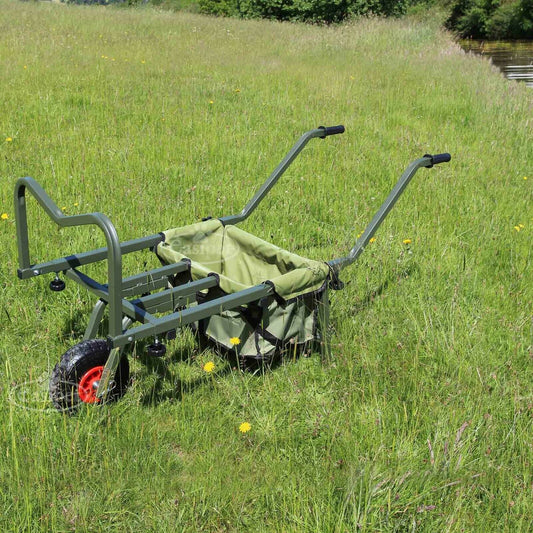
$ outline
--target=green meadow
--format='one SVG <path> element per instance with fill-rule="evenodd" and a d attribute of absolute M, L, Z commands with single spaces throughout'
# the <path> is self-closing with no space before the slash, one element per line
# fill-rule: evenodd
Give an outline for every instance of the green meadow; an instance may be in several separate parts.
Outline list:
<path fill-rule="evenodd" d="M 0 0 L 0 236 L 1 242 L 0 419 L 0 531 L 107 532 L 192 532 L 529 531 L 533 528 L 533 148 L 533 91 L 506 80 L 488 61 L 463 53 L 433 18 L 363 19 L 331 27 L 210 18 L 194 14 Z M 33 176 L 66 214 L 101 211 L 110 217 L 123 241 L 239 211 L 304 131 L 344 123 L 346 134 L 312 141 L 242 228 L 300 255 L 326 261 L 346 254 L 408 164 L 426 153 L 451 152 L 452 162 L 420 170 L 357 263 L 343 271 L 344 290 L 331 293 L 332 354 L 301 357 L 259 374 L 242 373 L 186 332 L 170 343 L 164 359 L 147 359 L 140 344 L 131 353 L 132 383 L 125 396 L 113 405 L 83 407 L 75 417 L 54 411 L 48 399 L 48 378 L 60 355 L 80 340 L 95 299 L 71 282 L 61 294 L 48 290 L 49 279 L 18 280 L 13 190 L 17 177 Z M 28 203 L 32 261 L 39 262 L 105 245 L 102 235 L 89 229 L 58 229 L 32 199 Z M 126 257 L 125 275 L 158 265 L 157 259 L 147 252 Z M 214 362 L 214 372 L 204 372 L 206 362 Z"/>

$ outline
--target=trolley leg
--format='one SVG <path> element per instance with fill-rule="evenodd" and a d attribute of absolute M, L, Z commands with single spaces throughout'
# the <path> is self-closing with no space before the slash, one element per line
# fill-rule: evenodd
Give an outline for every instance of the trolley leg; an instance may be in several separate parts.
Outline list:
<path fill-rule="evenodd" d="M 107 395 L 109 392 L 109 388 L 112 378 L 115 374 L 121 359 L 121 348 L 113 348 L 104 367 L 97 389 L 96 393 L 96 397 L 99 399 L 105 400 Z"/>
<path fill-rule="evenodd" d="M 329 305 L 329 298 L 327 292 L 322 300 L 324 301 L 319 302 L 317 312 L 318 330 L 320 335 L 319 339 L 320 347 L 320 353 L 323 359 L 328 360 L 331 355 L 331 331 L 329 319 L 330 314 Z"/>
<path fill-rule="evenodd" d="M 103 299 L 99 299 L 95 305 L 92 312 L 84 335 L 83 340 L 87 340 L 91 339 L 96 338 L 99 326 L 103 316 L 107 303 Z"/>
<path fill-rule="evenodd" d="M 134 321 L 130 318 L 126 316 L 125 316 L 122 321 L 122 327 L 123 333 L 130 327 L 133 322 Z"/>

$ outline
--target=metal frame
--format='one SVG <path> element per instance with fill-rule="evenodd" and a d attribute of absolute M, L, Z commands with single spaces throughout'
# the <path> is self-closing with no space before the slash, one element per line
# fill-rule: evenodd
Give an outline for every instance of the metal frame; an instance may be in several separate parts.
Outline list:
<path fill-rule="evenodd" d="M 48 273 L 63 274 L 88 290 L 98 297 L 85 332 L 84 339 L 95 338 L 106 307 L 109 312 L 109 326 L 107 340 L 111 351 L 98 386 L 97 395 L 101 399 L 107 394 L 110 381 L 118 366 L 123 347 L 134 341 L 168 332 L 221 312 L 259 301 L 273 292 L 273 287 L 266 283 L 188 307 L 197 291 L 215 287 L 219 283 L 215 275 L 173 287 L 169 283 L 172 277 L 189 269 L 187 261 L 165 266 L 122 279 L 122 255 L 156 247 L 164 238 L 162 233 L 120 243 L 115 227 L 106 215 L 97 212 L 68 216 L 64 214 L 35 180 L 26 176 L 16 182 L 14 194 L 19 266 L 17 273 L 20 279 L 28 279 Z M 107 247 L 59 258 L 43 263 L 31 264 L 30 257 L 26 205 L 26 194 L 28 190 L 48 215 L 60 227 L 95 225 L 104 233 Z M 411 163 L 355 245 L 346 257 L 329 261 L 335 288 L 342 288 L 337 276 L 341 270 L 356 260 L 418 169 L 451 160 L 448 153 L 435 156 L 427 155 Z M 343 133 L 344 126 L 318 127 L 302 135 L 293 147 L 239 214 L 220 218 L 223 225 L 234 225 L 246 219 L 255 209 L 310 140 Z M 79 267 L 107 259 L 107 284 L 102 284 L 81 272 Z M 131 328 L 132 322 L 140 322 L 138 326 Z M 160 318 L 156 314 L 168 313 Z"/>

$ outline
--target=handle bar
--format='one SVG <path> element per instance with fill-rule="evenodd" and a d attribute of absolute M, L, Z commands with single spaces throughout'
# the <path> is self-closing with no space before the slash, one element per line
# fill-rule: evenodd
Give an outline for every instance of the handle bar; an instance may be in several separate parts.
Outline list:
<path fill-rule="evenodd" d="M 321 126 L 316 129 L 304 133 L 285 157 L 272 173 L 267 180 L 243 209 L 240 214 L 218 218 L 225 225 L 234 225 L 246 219 L 254 210 L 275 184 L 297 156 L 311 139 L 317 137 L 322 139 L 328 136 L 342 133 L 346 130 L 343 125 L 328 127 Z"/>
<path fill-rule="evenodd" d="M 411 163 L 404 172 L 384 202 L 350 252 L 348 256 L 330 261 L 328 263 L 332 270 L 333 276 L 333 280 L 332 288 L 342 288 L 342 284 L 338 279 L 338 275 L 341 270 L 355 261 L 364 250 L 366 246 L 396 202 L 419 168 L 431 168 L 436 164 L 447 162 L 451 161 L 451 155 L 447 153 L 432 155 L 427 154 Z"/>

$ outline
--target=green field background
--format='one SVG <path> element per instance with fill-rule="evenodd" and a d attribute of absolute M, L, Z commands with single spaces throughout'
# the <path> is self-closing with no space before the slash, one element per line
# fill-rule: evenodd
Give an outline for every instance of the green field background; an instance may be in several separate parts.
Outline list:
<path fill-rule="evenodd" d="M 0 197 L 1 281 L 0 376 L 0 531 L 355 532 L 360 531 L 530 531 L 533 526 L 533 374 L 532 269 L 533 193 L 533 91 L 507 80 L 487 61 L 464 53 L 432 18 L 364 19 L 330 27 L 210 18 L 192 14 L 0 0 Z M 331 295 L 332 356 L 302 357 L 259 375 L 243 374 L 186 333 L 171 343 L 164 360 L 147 360 L 140 345 L 132 352 L 132 385 L 123 399 L 112 406 L 84 408 L 73 418 L 52 410 L 47 398 L 48 375 L 62 354 L 80 339 L 95 300 L 72 283 L 58 295 L 48 290 L 48 279 L 18 280 L 13 190 L 17 177 L 33 176 L 67 214 L 100 211 L 111 217 L 122 241 L 240 210 L 302 133 L 317 126 L 345 124 L 346 134 L 312 142 L 242 228 L 282 247 L 313 259 L 328 260 L 346 254 L 409 162 L 427 153 L 451 152 L 452 162 L 419 172 L 358 262 L 342 273 L 347 288 Z M 103 237 L 90 229 L 57 230 L 34 201 L 29 201 L 31 252 L 34 263 L 104 245 Z M 148 253 L 126 258 L 125 275 L 158 265 Z M 216 364 L 213 374 L 202 370 L 208 360 Z M 252 427 L 245 435 L 238 431 L 243 421 Z M 105 266 L 89 269 L 95 276 L 105 272 Z"/>

